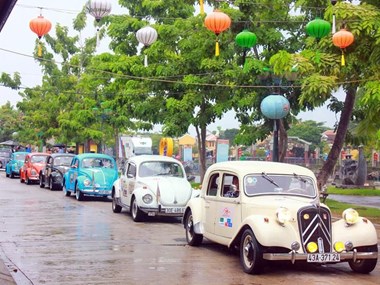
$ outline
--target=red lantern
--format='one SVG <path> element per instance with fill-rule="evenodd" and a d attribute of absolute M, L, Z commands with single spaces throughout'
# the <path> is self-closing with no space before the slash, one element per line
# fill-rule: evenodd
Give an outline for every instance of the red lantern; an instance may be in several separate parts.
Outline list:
<path fill-rule="evenodd" d="M 345 65 L 344 50 L 345 48 L 349 46 L 354 42 L 354 38 L 353 34 L 345 29 L 341 29 L 340 31 L 335 33 L 332 38 L 333 42 L 334 45 L 340 48 L 341 48 L 342 54 L 341 65 L 343 66 Z"/>
<path fill-rule="evenodd" d="M 29 22 L 29 26 L 32 31 L 38 35 L 39 40 L 46 34 L 50 31 L 52 25 L 50 21 L 46 19 L 41 15 L 34 19 L 33 19 Z M 41 57 L 42 55 L 42 49 L 40 44 L 39 42 L 38 49 L 38 56 Z"/>
<path fill-rule="evenodd" d="M 207 29 L 213 32 L 214 32 L 217 37 L 216 42 L 215 52 L 215 56 L 219 56 L 219 41 L 218 37 L 220 33 L 226 30 L 230 27 L 231 23 L 231 20 L 229 16 L 222 12 L 218 10 L 214 10 L 214 11 L 206 16 L 205 21 L 205 25 Z"/>

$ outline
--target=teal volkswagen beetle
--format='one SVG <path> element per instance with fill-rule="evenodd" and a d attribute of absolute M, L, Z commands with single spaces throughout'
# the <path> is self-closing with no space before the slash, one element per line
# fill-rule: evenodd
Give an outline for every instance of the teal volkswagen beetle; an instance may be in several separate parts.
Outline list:
<path fill-rule="evenodd" d="M 28 152 L 15 152 L 11 154 L 11 157 L 9 161 L 6 165 L 5 169 L 6 177 L 14 178 L 15 176 L 19 176 L 21 167 L 23 166 L 26 154 L 28 154 Z"/>
<path fill-rule="evenodd" d="M 69 196 L 74 193 L 78 201 L 82 201 L 85 195 L 88 196 L 102 197 L 106 198 L 111 195 L 113 183 L 118 177 L 118 172 L 115 160 L 110 156 L 105 154 L 91 153 L 84 153 L 75 156 L 72 160 L 69 170 L 64 174 L 63 189 L 66 196 Z"/>

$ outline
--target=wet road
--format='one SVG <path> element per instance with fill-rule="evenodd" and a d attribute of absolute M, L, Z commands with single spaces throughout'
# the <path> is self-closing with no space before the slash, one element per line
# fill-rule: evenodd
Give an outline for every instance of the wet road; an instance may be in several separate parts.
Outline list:
<path fill-rule="evenodd" d="M 0 176 L 0 257 L 9 269 L 13 271 L 12 275 L 18 284 L 188 284 L 288 284 L 296 282 L 300 284 L 379 284 L 380 276 L 380 263 L 371 275 L 364 275 L 353 273 L 347 264 L 323 266 L 291 266 L 287 263 L 268 266 L 262 275 L 254 276 L 243 273 L 239 263 L 238 253 L 229 251 L 225 248 L 206 241 L 200 248 L 194 248 L 186 245 L 184 230 L 177 219 L 151 219 L 144 223 L 134 223 L 128 213 L 124 211 L 120 214 L 114 214 L 111 209 L 111 202 L 90 198 L 82 202 L 76 201 L 74 197 L 65 197 L 61 191 L 53 191 L 42 189 L 37 185 L 29 185 L 21 184 L 18 179 L 8 179 L 1 171 Z"/>

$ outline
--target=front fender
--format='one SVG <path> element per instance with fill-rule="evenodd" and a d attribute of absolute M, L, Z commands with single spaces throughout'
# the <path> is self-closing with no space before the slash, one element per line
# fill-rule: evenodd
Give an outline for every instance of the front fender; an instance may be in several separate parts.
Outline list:
<path fill-rule="evenodd" d="M 120 198 L 121 196 L 121 184 L 120 186 L 121 181 L 122 180 L 118 179 L 113 183 L 114 194 L 113 194 L 115 198 Z"/>
<path fill-rule="evenodd" d="M 186 227 L 185 222 L 185 218 L 190 211 L 191 211 L 193 218 L 194 231 L 198 234 L 204 234 L 204 230 L 202 226 L 202 219 L 203 211 L 202 200 L 199 196 L 194 198 L 190 199 L 186 206 L 182 221 L 182 222 L 185 228 Z"/>
<path fill-rule="evenodd" d="M 333 239 L 333 243 L 339 241 L 343 242 L 350 241 L 352 242 L 354 247 L 366 246 L 371 245 L 377 244 L 378 239 L 376 229 L 372 222 L 365 218 L 360 218 L 356 224 L 349 226 L 348 227 L 343 219 L 341 219 L 332 223 Z"/>
<path fill-rule="evenodd" d="M 243 229 L 249 226 L 252 230 L 258 242 L 263 246 L 278 247 L 290 248 L 292 242 L 296 241 L 300 242 L 300 239 L 298 231 L 298 227 L 296 221 L 287 223 L 283 226 L 278 223 L 275 219 L 269 219 L 266 217 L 259 215 L 251 215 L 245 219 L 242 223 L 240 228 L 232 240 L 234 240 L 239 237 Z"/>

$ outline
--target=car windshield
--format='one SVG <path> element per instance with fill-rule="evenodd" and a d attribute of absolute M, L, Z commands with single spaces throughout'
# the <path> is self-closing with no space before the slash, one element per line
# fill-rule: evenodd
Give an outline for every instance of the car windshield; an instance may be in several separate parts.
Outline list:
<path fill-rule="evenodd" d="M 57 166 L 70 166 L 72 160 L 72 156 L 60 156 L 55 158 L 54 163 Z"/>
<path fill-rule="evenodd" d="M 85 168 L 114 168 L 114 165 L 111 159 L 105 158 L 94 158 L 88 157 L 90 158 L 84 158 L 82 162 L 82 167 Z"/>
<path fill-rule="evenodd" d="M 46 156 L 40 155 L 33 155 L 31 159 L 31 162 L 34 163 L 45 163 L 46 159 Z"/>
<path fill-rule="evenodd" d="M 149 161 L 141 164 L 139 168 L 139 176 L 142 177 L 155 176 L 159 176 L 161 175 L 165 176 L 184 177 L 184 173 L 179 163 L 172 162 L 156 161 Z"/>
<path fill-rule="evenodd" d="M 292 175 L 278 175 L 262 173 L 261 174 L 249 175 L 244 178 L 244 187 L 245 191 L 248 196 L 259 195 L 296 195 L 309 196 L 314 197 L 316 194 L 316 188 L 311 177 L 298 175 L 295 173 Z"/>
<path fill-rule="evenodd" d="M 24 160 L 26 155 L 27 154 L 15 154 L 14 157 L 15 160 Z"/>

